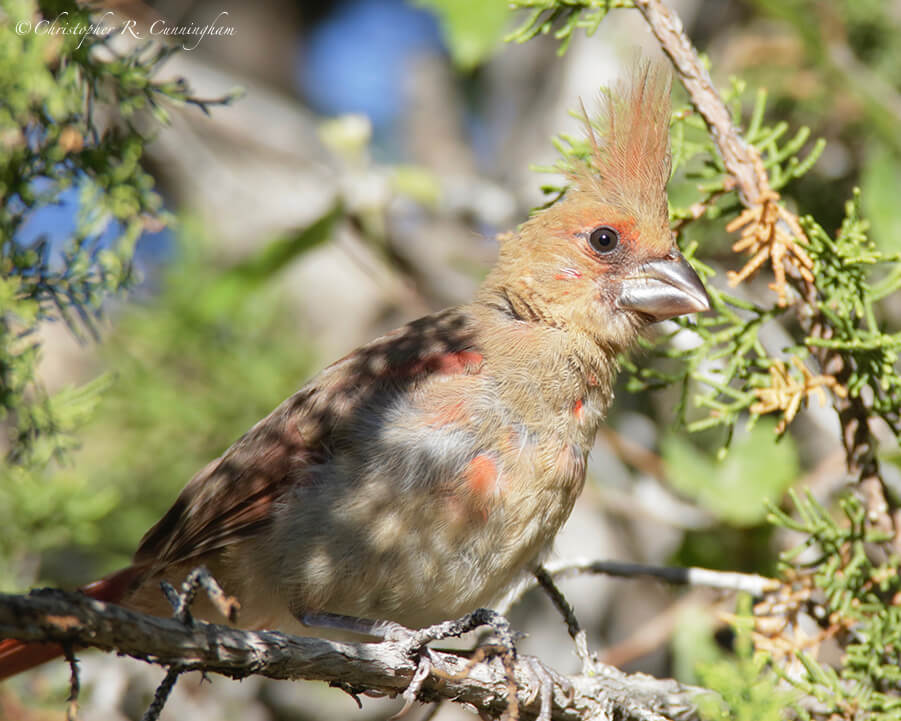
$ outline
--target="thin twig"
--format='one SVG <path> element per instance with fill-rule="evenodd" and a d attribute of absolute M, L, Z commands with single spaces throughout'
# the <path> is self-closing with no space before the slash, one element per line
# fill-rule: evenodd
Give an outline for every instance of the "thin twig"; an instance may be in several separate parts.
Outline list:
<path fill-rule="evenodd" d="M 78 716 L 78 700 L 80 692 L 80 682 L 78 664 L 77 658 L 75 657 L 72 645 L 67 643 L 63 645 L 64 654 L 70 668 L 70 683 L 69 694 L 67 698 L 66 721 L 76 721 Z"/>
<path fill-rule="evenodd" d="M 728 109 L 722 101 L 696 50 L 692 45 L 677 14 L 660 0 L 635 0 L 635 5 L 643 16 L 676 70 L 691 98 L 692 103 L 705 122 L 719 150 L 726 169 L 735 178 L 736 188 L 744 205 L 750 208 L 758 203 L 761 195 L 760 170 L 752 160 L 756 151 L 744 141 L 734 127 Z"/>
<path fill-rule="evenodd" d="M 166 676 L 156 689 L 153 700 L 142 717 L 142 721 L 157 721 L 174 686 L 183 669 L 177 666 L 173 666 L 168 669 Z"/>
<path fill-rule="evenodd" d="M 192 626 L 194 622 L 190 612 L 190 607 L 196 597 L 196 593 L 200 588 L 204 589 L 215 607 L 230 621 L 234 621 L 239 607 L 237 600 L 232 597 L 226 596 L 216 580 L 204 566 L 199 566 L 191 571 L 182 584 L 180 594 L 166 581 L 161 582 L 161 588 L 173 608 L 173 618 L 186 626 Z M 156 690 L 153 700 L 144 715 L 142 721 L 157 721 L 178 678 L 185 668 L 176 664 L 170 667 L 165 677 Z"/>
<path fill-rule="evenodd" d="M 657 566 L 629 562 L 609 561 L 594 561 L 586 565 L 570 567 L 567 571 L 608 575 L 628 578 L 635 577 L 650 577 L 676 585 L 713 588 L 738 592 L 745 592 L 757 597 L 781 587 L 781 582 L 776 579 L 753 574 L 719 571 L 696 567 L 679 567 Z"/>
<path fill-rule="evenodd" d="M 227 596 L 205 566 L 199 566 L 190 572 L 182 584 L 180 594 L 167 582 L 162 582 L 161 587 L 168 600 L 173 607 L 173 617 L 186 624 L 192 623 L 190 612 L 190 607 L 196 596 L 197 591 L 201 588 L 205 590 L 210 600 L 224 618 L 234 623 L 241 604 L 233 597 Z"/>
<path fill-rule="evenodd" d="M 696 567 L 681 567 L 659 566 L 629 562 L 613 561 L 579 560 L 545 564 L 544 568 L 551 578 L 558 579 L 590 574 L 607 575 L 626 578 L 643 577 L 650 577 L 672 584 L 711 588 L 736 592 L 746 592 L 757 598 L 782 587 L 780 580 L 755 574 L 719 571 Z M 540 584 L 536 581 L 524 584 L 515 595 L 517 599 Z"/>
<path fill-rule="evenodd" d="M 534 572 L 535 579 L 548 595 L 566 623 L 568 632 L 575 645 L 577 654 L 582 662 L 583 666 L 583 673 L 591 673 L 595 663 L 588 648 L 587 635 L 575 615 L 573 608 L 554 582 L 552 576 L 543 566 L 539 566 Z"/>

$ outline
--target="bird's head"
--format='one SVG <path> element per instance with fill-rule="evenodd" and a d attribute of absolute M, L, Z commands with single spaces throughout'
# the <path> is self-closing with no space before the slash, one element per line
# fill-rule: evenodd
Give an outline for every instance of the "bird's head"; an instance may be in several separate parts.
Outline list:
<path fill-rule="evenodd" d="M 629 80 L 604 96 L 599 123 L 601 138 L 588 124 L 592 161 L 570 172 L 571 186 L 563 199 L 532 217 L 516 232 L 503 239 L 498 265 L 486 284 L 486 289 L 503 297 L 514 313 L 523 320 L 548 323 L 588 336 L 602 347 L 617 350 L 628 347 L 641 329 L 649 323 L 709 309 L 709 300 L 701 281 L 678 250 L 669 224 L 666 189 L 671 167 L 669 150 L 670 76 L 666 69 L 641 61 Z"/>

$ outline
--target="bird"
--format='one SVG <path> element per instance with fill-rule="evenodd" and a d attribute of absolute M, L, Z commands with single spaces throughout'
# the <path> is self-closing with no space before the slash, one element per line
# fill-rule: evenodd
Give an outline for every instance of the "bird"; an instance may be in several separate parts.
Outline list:
<path fill-rule="evenodd" d="M 498 259 L 470 303 L 428 315 L 372 341 L 327 367 L 190 479 L 169 510 L 142 538 L 130 566 L 80 589 L 92 597 L 156 615 L 172 614 L 159 582 L 179 583 L 201 563 L 240 605 L 237 626 L 308 634 L 323 617 L 379 620 L 419 629 L 490 604 L 542 561 L 585 484 L 587 457 L 612 400 L 618 360 L 653 323 L 709 309 L 709 299 L 701 280 L 678 249 L 669 221 L 666 186 L 671 172 L 669 137 L 671 75 L 663 65 L 640 59 L 617 85 L 601 96 L 599 114 L 593 125 L 586 116 L 587 155 L 567 168 L 568 188 L 560 199 L 500 238 Z M 62 654 L 59 645 L 0 641 L 0 679 Z M 210 603 L 199 598 L 193 615 L 212 621 L 223 621 Z"/>

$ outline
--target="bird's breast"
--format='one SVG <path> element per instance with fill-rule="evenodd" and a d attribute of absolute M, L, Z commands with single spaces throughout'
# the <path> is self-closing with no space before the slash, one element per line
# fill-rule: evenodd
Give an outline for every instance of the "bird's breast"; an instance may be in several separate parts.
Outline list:
<path fill-rule="evenodd" d="M 594 413 L 590 401 L 568 403 L 565 417 L 541 424 L 503 399 L 493 379 L 484 373 L 442 375 L 364 416 L 346 431 L 356 441 L 336 443 L 331 459 L 316 469 L 313 480 L 297 488 L 283 506 L 271 548 L 278 550 L 282 577 L 302 608 L 393 620 L 408 624 L 426 624 L 458 615 L 496 600 L 546 549 L 569 515 L 584 483 L 586 448 L 583 429 Z"/>

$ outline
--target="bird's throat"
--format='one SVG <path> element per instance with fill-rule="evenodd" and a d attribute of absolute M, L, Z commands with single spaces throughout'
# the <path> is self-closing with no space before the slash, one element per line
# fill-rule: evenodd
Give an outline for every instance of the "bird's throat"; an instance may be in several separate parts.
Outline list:
<path fill-rule="evenodd" d="M 527 426 L 552 433 L 588 451 L 612 398 L 612 387 L 617 367 L 615 354 L 600 347 L 590 338 L 567 329 L 510 315 L 501 308 L 483 305 L 474 307 L 473 312 L 481 316 L 481 327 L 485 329 L 479 341 L 489 368 L 496 380 L 497 391 L 503 404 Z"/>

